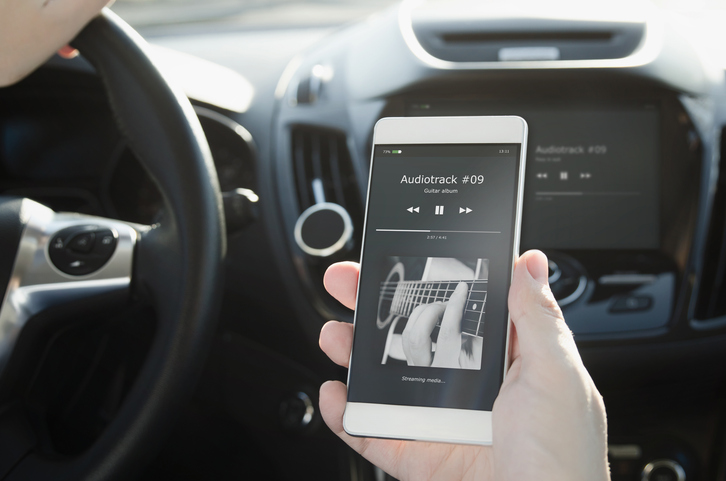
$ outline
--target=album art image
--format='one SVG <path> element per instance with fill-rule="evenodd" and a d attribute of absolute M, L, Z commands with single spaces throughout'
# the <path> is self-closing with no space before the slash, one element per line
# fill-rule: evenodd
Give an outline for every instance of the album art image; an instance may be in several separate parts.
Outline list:
<path fill-rule="evenodd" d="M 482 335 L 485 321 L 489 259 L 465 259 L 434 257 L 386 257 L 383 271 L 387 276 L 381 280 L 376 324 L 380 331 L 385 332 L 382 363 L 415 366 L 480 370 L 482 359 Z"/>

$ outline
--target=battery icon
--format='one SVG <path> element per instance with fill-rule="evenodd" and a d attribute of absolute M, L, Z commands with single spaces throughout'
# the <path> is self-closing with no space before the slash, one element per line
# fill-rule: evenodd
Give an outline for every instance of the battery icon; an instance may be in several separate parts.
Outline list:
<path fill-rule="evenodd" d="M 392 150 L 392 153 L 395 154 L 400 154 L 403 152 L 400 150 Z"/>

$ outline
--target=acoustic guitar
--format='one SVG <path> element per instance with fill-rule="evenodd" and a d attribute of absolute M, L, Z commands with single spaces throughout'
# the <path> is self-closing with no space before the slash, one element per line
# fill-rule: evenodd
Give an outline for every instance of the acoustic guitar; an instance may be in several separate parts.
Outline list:
<path fill-rule="evenodd" d="M 402 326 L 416 307 L 437 302 L 447 302 L 460 282 L 466 283 L 468 288 L 467 297 L 461 323 L 461 334 L 475 338 L 481 338 L 483 334 L 488 280 L 484 279 L 405 280 L 405 268 L 403 262 L 397 262 L 380 286 L 378 311 L 376 323 L 380 330 L 388 329 L 382 362 L 385 364 L 389 358 L 404 360 L 402 347 L 400 347 Z M 439 321 L 432 333 L 434 348 L 440 325 Z M 425 277 L 432 277 L 430 268 L 425 270 Z M 431 258 L 428 262 L 436 262 L 438 258 Z"/>

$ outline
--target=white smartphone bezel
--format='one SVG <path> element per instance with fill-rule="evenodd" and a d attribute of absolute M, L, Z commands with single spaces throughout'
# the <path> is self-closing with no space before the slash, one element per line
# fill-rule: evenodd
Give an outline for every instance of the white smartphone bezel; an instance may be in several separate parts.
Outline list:
<path fill-rule="evenodd" d="M 512 276 L 519 249 L 528 127 L 525 120 L 516 116 L 472 116 L 468 117 L 428 117 L 382 118 L 375 124 L 363 232 L 366 232 L 375 146 L 389 144 L 521 144 L 517 199 L 515 211 L 515 227 L 512 251 Z M 488 411 L 351 402 L 347 402 L 343 422 L 344 429 L 349 435 L 358 436 L 466 444 L 492 445 L 492 412 Z M 508 313 L 503 377 L 509 366 L 511 320 Z M 365 252 L 365 234 L 361 248 L 361 266 Z M 349 363 L 353 362 L 352 351 Z"/>

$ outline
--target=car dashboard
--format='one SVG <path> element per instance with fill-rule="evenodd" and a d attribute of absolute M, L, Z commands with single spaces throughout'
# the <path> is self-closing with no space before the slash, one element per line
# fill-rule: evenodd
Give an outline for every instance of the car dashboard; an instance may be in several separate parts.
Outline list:
<path fill-rule="evenodd" d="M 381 479 L 374 469 L 328 433 L 317 411 L 317 388 L 324 379 L 345 379 L 345 372 L 329 363 L 316 347 L 319 330 L 328 318 L 352 322 L 352 314 L 324 291 L 321 277 L 331 262 L 359 259 L 373 127 L 378 118 L 397 116 L 520 115 L 529 125 L 521 249 L 543 249 L 550 261 L 550 283 L 586 365 L 606 402 L 613 481 L 641 479 L 645 470 L 671 469 L 668 479 L 725 479 L 726 285 L 726 183 L 720 174 L 726 103 L 723 69 L 710 63 L 668 17 L 653 9 L 595 18 L 572 15 L 521 15 L 484 9 L 458 10 L 441 1 L 418 6 L 405 2 L 362 21 L 336 29 L 237 30 L 233 28 L 151 32 L 147 38 L 162 70 L 187 62 L 186 70 L 168 70 L 193 101 L 211 148 L 224 197 L 228 231 L 225 287 L 217 340 L 186 421 L 149 472 L 173 474 L 182 469 L 203 473 L 213 465 L 220 480 L 246 470 L 268 479 L 292 479 L 303 473 L 323 479 Z M 98 79 L 86 61 L 54 59 L 24 82 L 0 91 L 0 192 L 35 199 L 57 210 L 69 210 L 151 225 L 162 214 L 160 195 L 117 129 Z M 310 211 L 327 202 L 339 205 L 354 227 L 347 239 L 331 225 L 318 226 L 315 249 L 298 235 Z M 211 64 L 222 66 L 233 81 L 224 87 Z M 183 453 L 201 443 L 209 446 L 185 460 Z M 273 463 L 282 449 L 291 463 Z"/>

